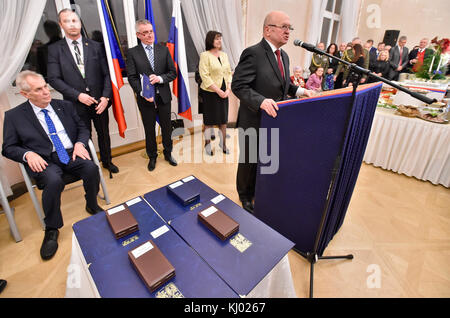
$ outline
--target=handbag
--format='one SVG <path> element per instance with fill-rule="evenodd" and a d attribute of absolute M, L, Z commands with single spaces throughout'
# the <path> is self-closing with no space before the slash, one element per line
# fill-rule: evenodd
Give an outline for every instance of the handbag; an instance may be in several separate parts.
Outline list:
<path fill-rule="evenodd" d="M 171 121 L 172 133 L 172 137 L 175 137 L 184 134 L 184 122 L 182 118 L 178 118 L 177 114 L 175 112 L 171 112 Z M 178 128 L 183 128 L 182 130 L 180 129 L 178 129 L 176 134 L 174 136 L 173 132 Z M 172 114 L 175 114 L 175 119 L 172 119 Z"/>

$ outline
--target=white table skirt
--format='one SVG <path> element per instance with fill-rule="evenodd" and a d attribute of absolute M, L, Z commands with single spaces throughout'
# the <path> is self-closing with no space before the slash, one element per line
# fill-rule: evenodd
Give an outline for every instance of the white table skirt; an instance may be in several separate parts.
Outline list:
<path fill-rule="evenodd" d="M 83 254 L 76 237 L 73 232 L 72 239 L 72 253 L 68 270 L 68 278 L 66 284 L 66 298 L 99 298 L 100 296 L 90 273 Z M 296 296 L 287 253 L 282 259 L 269 273 L 247 296 L 249 298 L 295 298 Z"/>
<path fill-rule="evenodd" d="M 440 184 L 450 188 L 450 124 L 440 124 L 429 122 L 416 118 L 409 118 L 393 114 L 396 110 L 377 108 L 364 158 L 364 161 L 378 167 L 418 178 L 418 179 L 432 182 L 434 184 Z"/>

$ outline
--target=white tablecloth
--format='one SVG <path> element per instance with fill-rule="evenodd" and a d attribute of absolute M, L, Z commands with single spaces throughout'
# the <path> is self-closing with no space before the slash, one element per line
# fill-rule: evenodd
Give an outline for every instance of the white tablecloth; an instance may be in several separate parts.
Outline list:
<path fill-rule="evenodd" d="M 440 124 L 429 122 L 416 118 L 409 118 L 393 114 L 396 110 L 377 108 L 363 161 L 378 167 L 411 176 L 437 184 L 441 184 L 446 187 L 450 187 L 450 124 Z"/>
<path fill-rule="evenodd" d="M 72 234 L 72 253 L 68 270 L 68 278 L 66 284 L 66 298 L 98 298 L 100 297 L 94 281 L 91 276 L 89 270 L 75 234 Z M 247 296 L 250 298 L 295 298 L 296 296 L 287 254 L 282 259 L 266 276 Z"/>

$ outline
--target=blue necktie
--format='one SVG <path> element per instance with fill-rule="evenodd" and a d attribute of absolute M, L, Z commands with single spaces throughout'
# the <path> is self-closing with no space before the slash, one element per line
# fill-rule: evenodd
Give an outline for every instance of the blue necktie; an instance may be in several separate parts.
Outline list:
<path fill-rule="evenodd" d="M 50 135 L 50 137 L 52 141 L 59 159 L 63 164 L 67 164 L 70 160 L 70 158 L 60 139 L 57 134 L 56 129 L 53 122 L 49 116 L 48 114 L 48 110 L 43 108 L 42 112 L 43 112 L 45 116 L 45 120 L 47 124 Z"/>
<path fill-rule="evenodd" d="M 147 51 L 147 55 L 151 65 L 153 72 L 154 70 L 154 56 L 152 47 L 149 45 L 146 46 Z"/>

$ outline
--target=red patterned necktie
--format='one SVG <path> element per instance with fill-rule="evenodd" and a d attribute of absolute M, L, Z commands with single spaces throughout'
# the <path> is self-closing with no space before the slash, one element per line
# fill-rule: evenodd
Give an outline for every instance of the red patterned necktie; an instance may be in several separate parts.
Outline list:
<path fill-rule="evenodd" d="M 283 66 L 281 60 L 280 55 L 280 51 L 278 48 L 275 52 L 275 53 L 277 57 L 278 67 L 280 71 L 281 75 L 284 81 L 284 79 L 285 79 Z"/>

